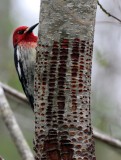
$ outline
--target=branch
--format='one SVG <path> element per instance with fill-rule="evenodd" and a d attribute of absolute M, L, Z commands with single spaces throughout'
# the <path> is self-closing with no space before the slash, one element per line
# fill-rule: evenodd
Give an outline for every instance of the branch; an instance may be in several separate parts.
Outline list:
<path fill-rule="evenodd" d="M 22 133 L 17 123 L 13 113 L 4 94 L 4 92 L 1 86 L 0 87 L 0 112 L 4 122 L 5 122 L 6 126 L 8 129 L 15 144 L 19 152 L 22 157 L 23 160 L 34 160 L 33 154 L 32 153 Z"/>
<path fill-rule="evenodd" d="M 15 99 L 15 98 L 20 101 L 26 104 L 30 104 L 29 103 L 25 95 L 16 90 L 11 87 L 7 85 L 2 83 L 1 81 L 0 84 L 0 85 L 3 89 L 6 95 L 8 95 L 8 96 L 13 98 L 11 99 Z"/>
<path fill-rule="evenodd" d="M 102 5 L 101 5 L 99 1 L 97 2 L 100 8 L 104 13 L 110 17 L 114 18 L 116 20 L 121 23 L 121 20 L 113 15 L 107 11 L 106 12 L 106 8 L 105 10 Z"/>
<path fill-rule="evenodd" d="M 5 160 L 1 157 L 0 155 L 0 160 Z"/>
<path fill-rule="evenodd" d="M 97 131 L 97 129 L 94 129 L 93 133 L 94 131 L 94 138 L 99 140 L 100 141 L 101 141 L 109 145 L 114 147 L 119 148 L 121 149 L 121 141 L 105 134 L 100 132 L 101 131 Z M 3 88 L 6 94 L 8 94 L 10 96 L 12 95 L 13 98 L 16 98 L 22 102 L 24 102 L 28 104 L 27 98 L 24 96 L 25 95 L 16 90 L 11 87 L 8 87 L 10 86 L 4 84 L 0 82 L 0 84 Z"/>
<path fill-rule="evenodd" d="M 94 137 L 94 138 L 109 145 L 110 146 L 120 149 L 121 149 L 121 141 L 117 139 L 103 133 L 102 133 L 96 129 L 93 131 Z"/>

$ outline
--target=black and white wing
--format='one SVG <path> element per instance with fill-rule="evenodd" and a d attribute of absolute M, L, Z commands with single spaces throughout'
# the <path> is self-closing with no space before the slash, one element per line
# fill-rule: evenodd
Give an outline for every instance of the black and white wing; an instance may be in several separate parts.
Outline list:
<path fill-rule="evenodd" d="M 23 47 L 17 46 L 14 49 L 14 59 L 15 65 L 18 75 L 20 81 L 23 89 L 32 107 L 33 110 L 34 107 L 34 69 L 36 53 L 35 48 L 34 50 L 30 48 L 26 49 L 26 51 Z"/>

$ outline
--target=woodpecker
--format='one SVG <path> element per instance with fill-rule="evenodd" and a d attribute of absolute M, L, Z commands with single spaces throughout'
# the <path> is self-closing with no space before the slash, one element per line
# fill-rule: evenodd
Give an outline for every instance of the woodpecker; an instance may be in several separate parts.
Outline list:
<path fill-rule="evenodd" d="M 34 35 L 33 31 L 34 29 L 38 24 L 38 23 L 30 27 L 25 26 L 21 26 L 16 29 L 15 30 L 13 34 L 13 38 L 14 56 L 14 61 L 16 70 L 18 74 L 19 79 L 21 83 L 21 84 L 26 96 L 28 99 L 31 105 L 32 109 L 34 109 L 34 71 L 36 55 L 36 49 L 35 49 L 37 45 L 37 41 L 38 37 Z"/>

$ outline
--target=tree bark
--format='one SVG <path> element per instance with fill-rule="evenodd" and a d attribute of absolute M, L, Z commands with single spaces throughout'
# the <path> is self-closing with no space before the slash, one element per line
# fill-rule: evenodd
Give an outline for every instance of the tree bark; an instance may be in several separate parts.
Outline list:
<path fill-rule="evenodd" d="M 91 81 L 91 76 L 92 56 L 93 48 L 94 26 L 95 16 L 97 1 L 95 0 L 67 0 L 69 1 L 61 0 L 41 0 L 41 11 L 40 15 L 39 36 L 35 73 L 35 153 L 36 151 L 35 160 L 78 160 L 95 160 L 95 150 L 92 130 L 91 126 L 90 103 Z"/>

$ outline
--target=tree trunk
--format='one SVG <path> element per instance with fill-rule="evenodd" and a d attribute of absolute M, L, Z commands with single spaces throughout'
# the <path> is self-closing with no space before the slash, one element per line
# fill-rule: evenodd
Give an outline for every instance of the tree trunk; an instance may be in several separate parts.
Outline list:
<path fill-rule="evenodd" d="M 90 106 L 91 77 L 92 54 L 93 50 L 94 25 L 97 0 L 67 0 L 69 1 L 61 0 L 41 0 L 41 11 L 40 16 L 39 35 L 39 39 L 37 51 L 36 67 L 35 80 L 35 153 L 36 151 L 35 160 L 40 160 L 95 160 L 95 150 L 93 137 L 91 125 Z"/>

